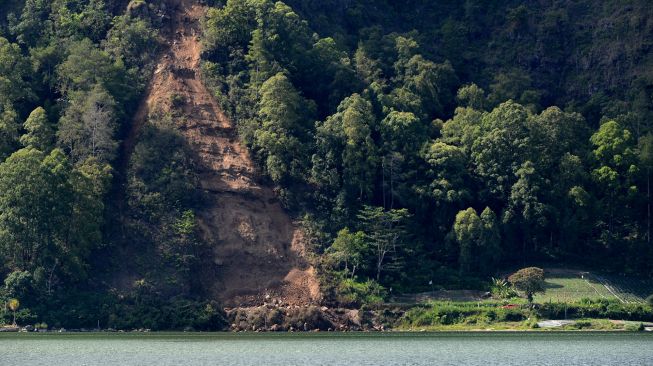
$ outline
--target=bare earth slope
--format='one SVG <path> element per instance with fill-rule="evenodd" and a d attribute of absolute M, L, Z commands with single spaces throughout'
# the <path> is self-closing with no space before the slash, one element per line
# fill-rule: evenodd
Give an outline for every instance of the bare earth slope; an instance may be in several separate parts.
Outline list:
<path fill-rule="evenodd" d="M 288 304 L 300 305 L 319 302 L 320 292 L 314 269 L 305 260 L 305 241 L 302 233 L 277 201 L 271 189 L 258 183 L 258 172 L 246 148 L 239 142 L 234 124 L 228 120 L 200 78 L 200 62 L 199 21 L 206 9 L 193 0 L 173 0 L 171 28 L 165 31 L 170 47 L 161 56 L 144 100 L 135 117 L 132 133 L 125 145 L 129 148 L 138 137 L 138 133 L 150 113 L 170 111 L 172 96 L 181 96 L 185 101 L 182 116 L 176 122 L 191 147 L 200 167 L 201 188 L 209 193 L 210 198 L 202 212 L 198 213 L 203 239 L 213 247 L 213 267 L 204 271 L 203 280 L 206 291 L 226 306 L 243 306 L 261 303 L 267 294 Z"/>

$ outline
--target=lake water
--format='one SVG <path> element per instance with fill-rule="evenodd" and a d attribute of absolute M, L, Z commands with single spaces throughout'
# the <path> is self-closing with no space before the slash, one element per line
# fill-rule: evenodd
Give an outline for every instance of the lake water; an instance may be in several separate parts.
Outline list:
<path fill-rule="evenodd" d="M 563 365 L 653 365 L 653 334 L 631 333 L 499 333 L 339 334 L 171 334 L 161 333 L 139 334 L 0 334 L 0 365 L 57 365 L 66 366 L 89 365 L 149 366 L 207 365 L 226 366 L 253 365 L 287 366 L 298 365 L 350 366 L 379 365 L 440 365 L 526 366 Z"/>

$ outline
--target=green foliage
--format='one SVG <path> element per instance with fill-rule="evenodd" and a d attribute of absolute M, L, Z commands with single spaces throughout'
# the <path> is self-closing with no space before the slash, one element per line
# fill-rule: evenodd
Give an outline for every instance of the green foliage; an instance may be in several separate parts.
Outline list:
<path fill-rule="evenodd" d="M 159 48 L 156 30 L 151 25 L 147 20 L 132 17 L 126 15 L 117 17 L 112 20 L 113 25 L 107 35 L 104 46 L 106 51 L 111 55 L 113 59 L 124 61 L 128 68 L 138 68 L 139 66 L 148 65 Z"/>
<path fill-rule="evenodd" d="M 28 132 L 21 137 L 20 141 L 22 145 L 26 147 L 30 146 L 43 151 L 48 151 L 52 148 L 54 140 L 54 131 L 47 118 L 46 112 L 41 106 L 32 111 L 22 127 Z"/>
<path fill-rule="evenodd" d="M 410 156 L 415 154 L 419 151 L 427 136 L 427 128 L 413 113 L 392 111 L 381 121 L 380 129 L 382 138 L 384 143 L 384 147 L 386 151 L 398 152 L 405 156 Z"/>
<path fill-rule="evenodd" d="M 500 73 L 494 76 L 494 81 L 490 86 L 491 91 L 488 97 L 490 103 L 496 105 L 507 100 L 514 100 L 521 104 L 528 106 L 534 109 L 538 106 L 541 97 L 540 93 L 536 90 L 531 89 L 532 83 L 530 76 L 520 69 L 513 69 L 506 73 Z"/>
<path fill-rule="evenodd" d="M 608 166 L 628 168 L 633 162 L 635 151 L 633 147 L 633 143 L 632 134 L 627 129 L 623 129 L 616 121 L 610 121 L 601 125 L 599 131 L 592 136 L 590 140 L 595 147 L 593 154 L 600 163 Z"/>
<path fill-rule="evenodd" d="M 228 56 L 232 52 L 243 51 L 248 47 L 251 37 L 251 33 L 256 26 L 256 8 L 244 1 L 232 0 L 228 0 L 223 8 L 210 8 L 203 22 L 204 36 L 202 40 L 203 46 L 205 52 L 215 53 L 227 51 L 224 56 Z"/>
<path fill-rule="evenodd" d="M 36 149 L 28 148 L 15 153 L 0 165 L 0 207 L 3 214 L 0 217 L 0 238 L 2 255 L 10 268 L 33 269 L 37 266 L 54 260 L 59 251 L 67 246 L 66 228 L 72 209 L 72 189 L 68 180 L 69 168 L 64 154 L 59 150 L 54 150 L 48 157 Z"/>
<path fill-rule="evenodd" d="M 358 216 L 365 234 L 365 240 L 371 248 L 373 254 L 374 262 L 375 278 L 377 282 L 381 282 L 383 272 L 394 272 L 401 271 L 406 254 L 410 252 L 411 248 L 407 247 L 408 241 L 408 233 L 406 224 L 410 216 L 409 212 L 405 209 L 397 209 L 385 210 L 381 207 L 364 206 Z"/>
<path fill-rule="evenodd" d="M 260 89 L 261 97 L 258 114 L 261 121 L 253 136 L 253 145 L 265 163 L 266 171 L 275 183 L 279 183 L 294 177 L 301 177 L 308 168 L 306 147 L 304 143 L 309 127 L 306 122 L 313 113 L 314 107 L 298 93 L 285 75 L 279 73 L 264 82 Z"/>
<path fill-rule="evenodd" d="M 504 279 L 498 278 L 492 278 L 491 291 L 493 297 L 501 299 L 510 299 L 518 296 L 517 292 L 515 291 L 510 283 Z"/>
<path fill-rule="evenodd" d="M 131 245 L 137 245 L 150 255 L 142 266 L 149 269 L 148 281 L 152 281 L 155 288 L 174 288 L 177 293 L 185 295 L 197 290 L 199 279 L 197 275 L 198 266 L 206 256 L 207 244 L 200 239 L 198 221 L 195 212 L 199 208 L 202 197 L 194 164 L 185 141 L 169 115 L 161 116 L 152 115 L 144 127 L 141 137 L 132 154 L 129 164 L 127 182 L 127 199 L 130 215 L 126 223 L 127 239 Z"/>
<path fill-rule="evenodd" d="M 486 208 L 480 218 L 474 208 L 469 208 L 459 212 L 456 216 L 452 231 L 453 237 L 458 245 L 460 271 L 468 273 L 473 273 L 478 272 L 485 273 L 492 268 L 500 257 L 499 238 L 497 227 L 496 217 L 491 209 Z"/>
<path fill-rule="evenodd" d="M 436 141 L 431 144 L 427 145 L 422 152 L 422 156 L 428 165 L 427 177 L 432 180 L 429 184 L 427 194 L 440 203 L 467 202 L 471 197 L 471 193 L 465 186 L 464 181 L 470 177 L 465 170 L 469 159 L 463 148 L 440 141 Z"/>
<path fill-rule="evenodd" d="M 343 165 L 343 179 L 345 187 L 349 187 L 349 190 L 357 193 L 360 199 L 371 194 L 372 184 L 378 161 L 375 144 L 371 137 L 372 127 L 374 123 L 371 104 L 358 95 L 354 95 L 344 103 L 349 102 L 347 108 L 342 111 L 342 127 L 344 134 L 344 149 L 342 157 Z"/>
<path fill-rule="evenodd" d="M 400 291 L 414 288 L 413 282 L 441 273 L 438 285 L 476 283 L 471 275 L 486 275 L 502 264 L 562 260 L 645 276 L 652 275 L 650 195 L 653 62 L 649 50 L 651 7 L 647 0 L 609 1 L 598 7 L 588 0 L 569 3 L 493 1 L 438 2 L 417 0 L 407 5 L 385 1 L 344 2 L 244 0 L 213 1 L 202 23 L 202 80 L 208 83 L 285 204 L 297 214 L 311 216 L 320 232 L 316 248 L 337 285 L 346 280 L 355 302 L 363 303 L 372 279 Z M 110 264 L 118 249 L 133 245 L 152 249 L 152 268 L 164 262 L 168 271 L 160 277 L 194 281 L 193 270 L 206 248 L 198 233 L 199 192 L 197 170 L 171 117 L 152 116 L 135 147 L 130 135 L 125 146 L 135 153 L 128 159 L 118 150 L 159 48 L 159 30 L 167 26 L 174 7 L 144 1 L 122 2 L 95 0 L 27 0 L 0 3 L 0 229 L 1 273 L 32 275 L 32 298 L 55 297 L 58 290 L 106 282 L 103 277 L 84 283 L 85 275 Z M 142 314 L 159 327 L 169 317 L 149 306 Z M 25 318 L 41 315 L 44 309 L 23 298 Z M 96 306 L 86 301 L 77 310 Z M 89 311 L 84 322 L 95 324 Z M 118 203 L 124 194 L 127 208 Z M 173 98 L 176 108 L 185 102 Z"/>
<path fill-rule="evenodd" d="M 636 142 L 629 131 L 625 129 L 616 121 L 609 121 L 601 125 L 596 133 L 589 139 L 594 147 L 592 154 L 596 162 L 596 166 L 591 173 L 591 177 L 596 184 L 599 203 L 603 209 L 602 214 L 598 216 L 600 221 L 601 234 L 600 241 L 603 245 L 610 248 L 613 254 L 621 252 L 616 243 L 626 237 L 630 236 L 627 225 L 622 224 L 629 219 L 628 209 L 637 195 L 639 190 L 636 184 L 636 179 L 639 173 Z"/>
<path fill-rule="evenodd" d="M 403 111 L 411 112 L 420 117 L 427 119 L 444 112 L 448 102 L 453 101 L 453 92 L 458 81 L 450 63 L 437 64 L 425 59 L 419 54 L 414 55 L 411 50 L 406 48 L 405 43 L 412 41 L 401 37 L 397 37 L 397 46 L 399 57 L 395 64 L 397 79 L 401 86 L 393 90 L 389 96 L 389 104 L 391 108 Z M 416 42 L 412 48 L 418 48 Z"/>
<path fill-rule="evenodd" d="M 211 301 L 202 301 L 179 297 L 169 298 L 148 289 L 143 290 L 136 287 L 130 291 L 123 293 L 117 293 L 112 291 L 102 292 L 93 292 L 78 290 L 73 290 L 55 296 L 43 298 L 28 309 L 22 308 L 16 312 L 17 322 L 22 325 L 33 324 L 43 329 L 48 327 L 74 329 L 96 329 L 98 322 L 102 329 L 111 328 L 121 330 L 148 329 L 154 330 L 201 331 L 222 331 L 227 326 L 226 317 L 219 304 Z M 11 314 L 5 314 L 5 320 L 11 321 Z"/>
<path fill-rule="evenodd" d="M 375 123 L 371 103 L 356 93 L 341 103 L 336 113 L 330 116 L 323 122 L 318 122 L 316 130 L 316 152 L 312 158 L 313 169 L 311 179 L 325 189 L 337 192 L 343 191 L 349 199 L 361 199 L 367 197 L 371 194 L 378 161 L 378 155 L 376 146 L 372 138 L 372 133 Z"/>
<path fill-rule="evenodd" d="M 193 206 L 198 198 L 196 191 L 196 179 L 192 171 L 192 162 L 187 152 L 186 144 L 168 116 L 153 117 L 150 124 L 145 126 L 142 137 L 136 146 L 131 158 L 128 183 L 129 203 L 141 217 L 156 221 L 167 214 L 171 209 L 180 213 Z"/>
<path fill-rule="evenodd" d="M 540 317 L 545 317 L 551 319 L 564 319 L 565 316 L 572 319 L 587 318 L 612 319 L 639 321 L 653 321 L 653 308 L 649 305 L 636 304 L 630 303 L 631 304 L 622 303 L 618 300 L 611 300 L 601 299 L 591 300 L 587 299 L 582 301 L 573 303 L 561 303 L 549 302 L 541 304 L 537 309 L 537 312 Z"/>
<path fill-rule="evenodd" d="M 460 260 L 461 271 L 468 272 L 472 270 L 472 261 L 477 262 L 477 260 L 474 256 L 475 248 L 480 240 L 482 223 L 481 225 L 480 219 L 474 209 L 470 208 L 464 211 L 461 211 L 457 214 L 453 229 L 455 239 L 460 245 Z"/>
<path fill-rule="evenodd" d="M 58 133 L 59 144 L 67 149 L 75 162 L 80 162 L 89 158 L 93 158 L 103 162 L 109 162 L 114 158 L 118 144 L 115 140 L 116 121 L 116 102 L 101 85 L 96 85 L 89 93 L 77 92 L 73 94 L 71 102 L 65 113 L 61 118 Z"/>
<path fill-rule="evenodd" d="M 7 39 L 0 36 L 0 161 L 3 160 L 8 156 L 18 147 L 19 129 L 19 117 L 17 109 L 23 103 L 34 98 L 28 79 L 29 78 L 30 70 L 28 59 L 24 57 L 18 44 L 10 43 Z"/>
<path fill-rule="evenodd" d="M 30 68 L 29 61 L 22 53 L 19 45 L 8 41 L 7 39 L 0 36 L 0 106 L 4 108 L 8 108 L 16 103 L 23 102 L 27 99 L 32 99 L 33 97 L 28 79 L 30 72 Z"/>
<path fill-rule="evenodd" d="M 530 138 L 527 124 L 528 112 L 524 107 L 516 103 L 510 101 L 500 105 L 491 112 L 483 115 L 480 125 L 482 133 L 480 137 L 473 142 L 471 155 L 478 175 L 484 182 L 491 193 L 502 199 L 506 199 L 512 186 L 516 180 L 515 174 L 529 154 Z"/>
<path fill-rule="evenodd" d="M 458 90 L 456 98 L 458 102 L 462 107 L 466 107 L 471 108 L 477 110 L 483 110 L 486 103 L 485 91 L 473 83 L 472 84 L 466 85 L 462 87 Z"/>
<path fill-rule="evenodd" d="M 16 313 L 20 306 L 20 303 L 18 299 L 13 298 L 9 300 L 7 304 L 8 308 L 13 312 L 13 323 L 14 327 L 17 323 L 16 320 Z"/>
<path fill-rule="evenodd" d="M 337 291 L 338 294 L 337 299 L 338 303 L 349 306 L 354 306 L 359 307 L 363 305 L 382 303 L 387 295 L 387 291 L 383 287 L 373 280 L 369 280 L 365 282 L 359 282 L 350 278 L 340 282 Z"/>
<path fill-rule="evenodd" d="M 23 299 L 27 298 L 33 294 L 29 293 L 32 291 L 35 284 L 31 273 L 27 271 L 14 271 L 7 276 L 4 280 L 4 286 L 5 294 L 10 297 L 15 298 L 19 298 Z"/>
<path fill-rule="evenodd" d="M 529 317 L 529 312 L 520 308 L 505 308 L 497 303 L 468 303 L 464 302 L 458 303 L 441 302 L 432 303 L 427 307 L 415 307 L 406 312 L 400 320 L 404 327 L 417 327 L 441 325 L 449 325 L 462 324 L 482 326 L 486 326 L 496 322 L 517 322 L 525 320 Z"/>
<path fill-rule="evenodd" d="M 102 39 L 109 25 L 110 21 L 109 15 L 106 11 L 105 2 L 102 0 L 89 0 L 82 4 L 69 4 L 65 1 L 56 1 L 53 7 L 54 28 L 58 36 L 63 37 L 77 35 L 89 38 L 96 42 Z"/>
<path fill-rule="evenodd" d="M 204 71 L 226 109 L 237 123 L 242 138 L 255 152 L 268 174 L 292 209 L 311 216 L 325 232 L 318 246 L 331 272 L 352 267 L 336 259 L 343 251 L 326 250 L 341 228 L 350 227 L 370 235 L 362 218 L 355 214 L 366 205 L 406 209 L 411 215 L 406 223 L 415 228 L 410 248 L 416 255 L 402 274 L 394 273 L 380 282 L 409 288 L 410 279 L 441 268 L 470 267 L 464 274 L 488 273 L 500 264 L 564 258 L 584 263 L 600 263 L 609 255 L 625 259 L 610 262 L 615 270 L 650 271 L 650 266 L 633 253 L 650 253 L 643 243 L 649 235 L 645 223 L 643 164 L 635 162 L 617 169 L 612 157 L 607 160 L 591 152 L 600 139 L 589 137 L 601 118 L 612 119 L 642 136 L 651 94 L 638 86 L 632 97 L 618 91 L 629 89 L 619 78 L 602 73 L 611 67 L 579 69 L 579 54 L 600 44 L 618 45 L 614 34 L 591 34 L 568 19 L 582 19 L 584 27 L 609 18 L 624 26 L 630 16 L 615 16 L 616 4 L 581 14 L 569 5 L 532 4 L 517 6 L 505 2 L 433 4 L 421 0 L 409 7 L 380 2 L 343 5 L 289 0 L 286 4 L 263 1 L 231 0 L 210 10 L 204 24 Z M 457 214 L 468 207 L 487 209 L 459 225 L 460 243 L 454 230 Z M 645 50 L 636 44 L 627 52 L 613 52 L 641 63 Z M 626 160 L 636 155 L 635 138 L 628 138 L 628 151 Z M 375 278 L 371 270 L 356 270 L 359 279 Z M 616 195 L 600 181 L 620 182 Z M 315 113 L 297 113 L 301 104 L 309 105 Z M 633 31 L 620 28 L 620 37 L 632 37 Z M 370 264 L 375 256 L 371 250 L 364 256 Z M 642 2 L 629 5 L 642 11 Z M 543 105 L 565 106 L 543 109 Z"/>
<path fill-rule="evenodd" d="M 367 256 L 370 249 L 365 240 L 365 235 L 362 231 L 351 233 L 347 227 L 338 232 L 337 236 L 333 243 L 327 250 L 325 259 L 331 267 L 339 269 L 344 264 L 344 270 L 348 277 L 353 278 L 356 274 L 357 270 L 365 269 Z"/>
<path fill-rule="evenodd" d="M 645 328 L 644 324 L 640 322 L 639 324 L 627 324 L 624 329 L 628 331 L 636 331 L 641 332 L 645 330 Z"/>
<path fill-rule="evenodd" d="M 74 41 L 69 44 L 67 50 L 67 57 L 57 68 L 57 72 L 60 91 L 65 94 L 71 91 L 80 90 L 91 91 L 98 83 L 113 96 L 118 97 L 123 101 L 130 97 L 133 92 L 133 85 L 126 79 L 127 75 L 123 63 L 119 60 L 114 62 L 106 51 L 100 49 L 88 39 L 83 39 L 80 41 Z"/>
<path fill-rule="evenodd" d="M 124 132 L 123 123 L 127 120 L 145 80 L 150 73 L 145 70 L 156 51 L 156 32 L 148 19 L 133 15 L 116 17 L 114 12 L 125 5 L 99 0 L 66 1 L 27 0 L 0 5 L 0 134 L 0 255 L 2 259 L 0 274 L 8 274 L 2 294 L 18 297 L 24 303 L 16 314 L 17 321 L 24 324 L 48 315 L 68 290 L 88 287 L 88 274 L 96 275 L 102 261 L 96 253 L 105 248 L 112 233 L 105 225 L 105 218 L 114 219 L 116 215 L 106 210 L 105 203 L 114 201 L 113 177 L 119 139 Z M 58 321 L 74 318 L 74 313 L 68 313 Z"/>

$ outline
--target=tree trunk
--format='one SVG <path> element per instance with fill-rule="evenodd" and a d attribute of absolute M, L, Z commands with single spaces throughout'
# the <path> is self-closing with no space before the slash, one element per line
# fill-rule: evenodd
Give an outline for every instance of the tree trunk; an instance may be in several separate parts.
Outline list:
<path fill-rule="evenodd" d="M 376 281 L 378 282 L 380 281 L 381 265 L 381 261 L 379 261 L 377 262 L 377 266 Z"/>
<path fill-rule="evenodd" d="M 382 159 L 382 190 L 383 202 L 383 206 L 384 210 L 387 209 L 386 199 L 386 195 L 385 188 L 386 190 L 385 175 L 385 156 L 383 156 Z"/>
<path fill-rule="evenodd" d="M 651 247 L 651 168 L 646 167 L 646 172 L 646 242 L 649 248 Z"/>
<path fill-rule="evenodd" d="M 55 270 L 58 264 L 58 260 L 55 260 L 55 262 L 50 272 L 47 283 L 47 291 L 48 295 L 51 295 L 52 293 L 52 281 Z"/>

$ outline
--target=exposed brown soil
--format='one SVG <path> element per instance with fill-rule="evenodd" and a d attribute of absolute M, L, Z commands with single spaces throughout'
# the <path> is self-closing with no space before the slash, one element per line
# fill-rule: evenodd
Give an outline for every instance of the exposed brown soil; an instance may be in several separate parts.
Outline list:
<path fill-rule="evenodd" d="M 259 174 L 247 149 L 239 141 L 234 124 L 223 113 L 212 95 L 202 82 L 200 72 L 200 62 L 199 21 L 207 8 L 191 0 L 172 0 L 170 29 L 164 30 L 169 48 L 161 55 L 144 99 L 135 116 L 132 131 L 125 144 L 127 151 L 131 150 L 149 114 L 173 111 L 173 96 L 178 100 L 183 100 L 176 122 L 197 160 L 201 187 L 210 198 L 198 216 L 203 239 L 212 247 L 213 255 L 212 264 L 202 272 L 202 281 L 207 293 L 227 306 L 241 306 L 262 304 L 266 296 L 282 300 L 285 304 L 300 305 L 319 303 L 320 292 L 314 269 L 305 258 L 305 240 L 301 230 L 294 223 L 276 199 L 272 189 L 259 183 Z"/>

